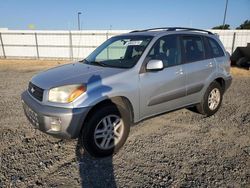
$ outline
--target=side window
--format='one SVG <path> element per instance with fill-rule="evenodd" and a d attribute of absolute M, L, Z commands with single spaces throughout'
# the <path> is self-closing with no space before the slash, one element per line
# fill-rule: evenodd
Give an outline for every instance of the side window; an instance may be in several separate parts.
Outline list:
<path fill-rule="evenodd" d="M 223 51 L 219 44 L 214 39 L 210 38 L 208 38 L 208 42 L 211 50 L 210 50 L 212 54 L 212 57 L 219 57 L 224 56 L 224 52 Z"/>
<path fill-rule="evenodd" d="M 186 62 L 193 62 L 197 61 L 202 60 L 205 58 L 205 54 L 204 45 L 201 37 L 197 36 L 184 36 L 182 40 L 183 50 L 184 48 L 184 54 Z"/>
<path fill-rule="evenodd" d="M 164 65 L 164 67 L 168 67 L 176 65 L 181 64 L 181 53 L 178 44 L 177 36 L 169 35 L 164 37 L 163 37 L 158 40 L 151 49 L 147 56 L 148 59 L 153 59 L 162 60 Z"/>

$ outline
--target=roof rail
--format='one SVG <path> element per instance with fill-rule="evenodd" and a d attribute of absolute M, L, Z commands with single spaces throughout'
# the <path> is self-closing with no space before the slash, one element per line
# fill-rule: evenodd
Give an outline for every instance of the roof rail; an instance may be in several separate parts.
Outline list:
<path fill-rule="evenodd" d="M 130 33 L 139 32 L 143 32 L 157 30 L 167 30 L 171 27 L 161 27 L 159 28 L 153 28 L 142 30 L 135 30 L 130 32 Z"/>
<path fill-rule="evenodd" d="M 158 28 L 153 28 L 142 30 L 135 30 L 130 32 L 130 33 L 141 32 L 151 31 L 158 30 L 174 31 L 180 30 L 189 31 L 198 31 L 207 33 L 213 35 L 213 33 L 209 31 L 200 29 L 193 28 L 179 27 L 162 27 Z"/>

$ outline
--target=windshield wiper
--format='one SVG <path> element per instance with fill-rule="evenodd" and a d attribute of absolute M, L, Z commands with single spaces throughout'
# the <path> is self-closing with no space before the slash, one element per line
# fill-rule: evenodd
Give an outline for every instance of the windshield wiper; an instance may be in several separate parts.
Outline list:
<path fill-rule="evenodd" d="M 106 67 L 107 65 L 101 62 L 97 61 L 91 61 L 90 64 L 95 64 L 101 66 Z"/>
<path fill-rule="evenodd" d="M 78 61 L 82 63 L 87 62 L 87 63 L 89 62 L 85 59 L 83 59 L 81 60 Z"/>
<path fill-rule="evenodd" d="M 90 65 L 93 64 L 100 66 L 106 67 L 107 65 L 98 61 L 89 61 L 85 59 L 82 60 L 78 62 L 82 62 Z"/>

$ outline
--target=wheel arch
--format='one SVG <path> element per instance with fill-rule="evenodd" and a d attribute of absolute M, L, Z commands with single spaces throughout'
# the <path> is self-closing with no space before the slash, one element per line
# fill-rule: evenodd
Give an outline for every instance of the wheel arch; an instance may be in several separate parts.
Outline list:
<path fill-rule="evenodd" d="M 214 81 L 218 82 L 222 88 L 222 91 L 225 92 L 225 80 L 221 77 L 219 77 L 214 80 Z"/>
<path fill-rule="evenodd" d="M 83 127 L 84 126 L 84 122 L 88 120 L 88 118 L 90 118 L 93 113 L 95 113 L 96 110 L 103 107 L 103 106 L 110 105 L 116 105 L 120 107 L 129 112 L 130 121 L 133 122 L 134 122 L 134 112 L 133 107 L 130 101 L 127 97 L 121 96 L 116 96 L 118 97 L 114 97 L 103 99 L 103 100 L 98 102 L 94 105 L 92 107 L 87 114 L 83 123 Z"/>

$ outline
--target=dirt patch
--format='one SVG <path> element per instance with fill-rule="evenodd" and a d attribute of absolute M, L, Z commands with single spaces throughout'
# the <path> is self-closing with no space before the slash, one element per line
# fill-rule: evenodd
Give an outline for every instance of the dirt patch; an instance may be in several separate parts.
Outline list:
<path fill-rule="evenodd" d="M 234 76 L 238 76 L 237 77 L 239 76 L 244 77 L 250 77 L 250 70 L 244 69 L 245 68 L 232 67 L 230 71 L 232 72 L 230 73 Z"/>
<path fill-rule="evenodd" d="M 69 141 L 56 139 L 33 129 L 24 116 L 20 100 L 20 95 L 27 87 L 28 82 L 32 76 L 38 72 L 67 62 L 56 61 L 8 60 L 0 61 L 0 187 L 77 187 L 81 186 L 86 187 L 164 187 L 168 186 L 179 187 L 250 187 L 250 104 L 249 95 L 250 80 L 249 73 L 233 67 L 232 72 L 234 79 L 231 87 L 225 95 L 221 109 L 212 117 L 207 118 L 184 109 L 162 115 L 142 122 L 132 127 L 129 137 L 125 145 L 115 156 L 97 160 L 90 157 L 82 150 L 78 149 L 77 140 Z"/>
<path fill-rule="evenodd" d="M 4 59 L 0 60 L 0 66 L 2 71 L 18 71 L 31 72 L 37 70 L 46 70 L 46 69 L 61 65 L 63 64 L 70 63 L 69 61 L 51 60 L 42 60 L 44 61 L 38 60 L 32 60 L 28 59 L 20 60 L 9 60 L 7 59 L 3 60 Z"/>

